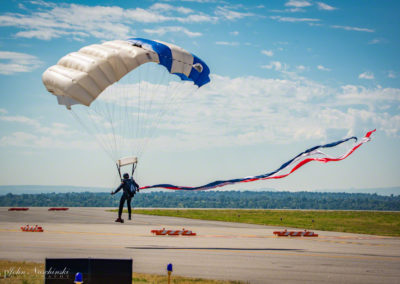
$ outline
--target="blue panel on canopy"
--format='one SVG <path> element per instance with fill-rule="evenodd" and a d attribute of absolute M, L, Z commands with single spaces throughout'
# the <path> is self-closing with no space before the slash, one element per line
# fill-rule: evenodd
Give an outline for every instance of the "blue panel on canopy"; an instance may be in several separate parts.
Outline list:
<path fill-rule="evenodd" d="M 171 72 L 172 62 L 174 59 L 172 55 L 171 49 L 166 45 L 152 40 L 140 38 L 132 38 L 127 40 L 135 45 L 142 46 L 152 50 L 158 54 L 161 65 L 165 66 L 169 72 Z M 192 54 L 194 59 L 191 71 L 188 77 L 182 73 L 173 73 L 178 76 L 183 80 L 189 80 L 194 82 L 194 84 L 200 87 L 211 81 L 209 77 L 210 71 L 207 65 L 201 59 L 196 56 Z M 202 68 L 198 70 L 193 66 L 196 64 L 200 64 Z"/>

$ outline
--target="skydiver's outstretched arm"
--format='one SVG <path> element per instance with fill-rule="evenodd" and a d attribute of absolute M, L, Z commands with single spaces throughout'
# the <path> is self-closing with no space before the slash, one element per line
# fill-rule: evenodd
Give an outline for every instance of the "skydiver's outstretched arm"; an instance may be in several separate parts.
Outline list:
<path fill-rule="evenodd" d="M 112 195 L 115 194 L 120 191 L 123 187 L 124 183 L 122 182 L 120 186 L 114 191 L 111 192 Z"/>

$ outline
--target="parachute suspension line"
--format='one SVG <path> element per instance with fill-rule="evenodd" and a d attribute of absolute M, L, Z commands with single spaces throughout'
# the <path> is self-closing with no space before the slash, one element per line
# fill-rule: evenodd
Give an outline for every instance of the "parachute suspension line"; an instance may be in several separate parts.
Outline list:
<path fill-rule="evenodd" d="M 157 112 L 157 103 L 155 106 L 156 109 L 153 110 L 153 104 L 155 99 L 158 100 L 162 94 L 165 98 L 167 95 L 164 90 L 163 94 L 160 93 L 160 89 L 165 88 L 166 84 L 166 76 L 167 72 L 165 70 L 160 77 L 157 77 L 157 81 L 155 83 L 155 87 L 151 87 L 150 93 L 150 99 L 147 111 L 145 112 L 149 115 L 143 130 L 144 130 L 143 137 L 146 141 L 147 136 L 148 138 L 149 128 L 151 127 L 153 119 L 155 114 L 151 112 Z M 157 68 L 158 66 L 153 65 L 152 68 Z"/>
<path fill-rule="evenodd" d="M 150 91 L 149 89 L 150 94 L 148 94 L 149 100 L 145 114 L 147 117 L 142 129 L 142 136 L 143 141 L 140 146 L 138 153 L 138 157 L 141 157 L 144 150 L 149 142 L 149 136 L 153 127 L 155 118 L 157 117 L 159 113 L 163 111 L 164 106 L 162 102 L 160 105 L 160 101 L 167 100 L 170 93 L 167 82 L 168 83 L 169 80 L 166 74 L 170 75 L 166 70 L 162 69 L 162 76 L 158 76 L 155 82 L 151 86 L 149 85 Z M 155 69 L 160 68 L 158 65 L 153 64 L 149 64 L 149 70 L 150 67 Z"/>
<path fill-rule="evenodd" d="M 110 127 L 112 132 L 112 137 L 106 132 L 102 135 L 104 135 L 104 139 L 109 141 L 110 150 L 112 154 L 114 160 L 116 159 L 117 155 L 116 150 L 117 152 L 116 132 L 114 128 L 114 123 L 113 116 L 111 112 L 109 104 L 106 101 L 104 102 L 99 101 L 99 102 L 94 108 L 98 115 L 105 118 L 108 123 L 107 125 L 106 123 L 104 129 L 106 130 Z M 96 124 L 95 121 L 94 124 Z"/>
<path fill-rule="evenodd" d="M 173 87 L 171 87 L 171 81 L 168 88 L 168 94 L 169 92 L 170 96 L 165 95 L 164 98 L 161 103 L 160 106 L 158 113 L 155 114 L 151 117 L 154 117 L 151 126 L 148 128 L 149 132 L 147 136 L 146 134 L 146 141 L 147 142 L 143 143 L 143 147 L 139 155 L 140 156 L 143 154 L 149 143 L 153 138 L 155 134 L 159 132 L 159 126 L 162 119 L 167 113 L 171 111 L 171 113 L 173 109 L 168 106 L 173 105 L 176 107 L 175 101 L 180 97 L 176 90 L 181 86 L 178 84 L 173 84 L 172 83 Z"/>
<path fill-rule="evenodd" d="M 146 81 L 144 80 L 142 81 L 143 87 L 143 107 L 141 117 L 143 118 L 139 125 L 138 124 L 139 130 L 139 139 L 142 140 L 139 144 L 138 149 L 139 152 L 143 139 L 144 129 L 146 122 L 149 118 L 148 108 L 149 102 L 149 94 L 150 82 L 148 81 L 149 77 L 149 70 L 151 66 L 151 64 L 145 64 L 145 68 L 144 69 Z"/>
<path fill-rule="evenodd" d="M 70 112 L 74 118 L 87 132 L 90 135 L 96 140 L 98 144 L 109 157 L 112 161 L 113 159 L 113 158 L 111 154 L 107 149 L 101 140 L 97 138 L 91 130 L 80 118 L 74 111 L 75 110 L 71 109 Z"/>
<path fill-rule="evenodd" d="M 179 106 L 182 105 L 185 100 L 188 99 L 189 95 L 187 93 L 185 98 L 182 93 L 182 91 L 178 92 L 180 86 L 179 84 L 175 84 L 174 88 L 170 91 L 172 95 L 169 97 L 165 96 L 164 100 L 162 104 L 163 106 L 160 111 L 155 118 L 150 128 L 150 132 L 148 136 L 147 135 L 147 140 L 142 150 L 139 154 L 140 157 L 145 151 L 150 141 L 158 134 L 160 129 L 159 126 L 164 118 L 168 115 L 175 112 L 176 109 L 179 109 Z M 168 123 L 173 119 L 174 115 L 171 115 L 168 121 L 164 121 L 164 123 Z M 196 88 L 193 93 L 196 93 L 200 88 Z M 170 108 L 171 105 L 175 107 Z M 196 94 L 190 94 L 191 96 Z"/>
<path fill-rule="evenodd" d="M 99 141 L 105 148 L 106 146 L 106 151 L 109 155 L 112 160 L 114 160 L 113 149 L 111 142 L 107 135 L 107 134 L 103 128 L 99 128 L 98 126 L 98 122 L 95 121 L 93 116 L 92 113 L 94 113 L 97 115 L 97 119 L 103 115 L 104 117 L 104 114 L 100 112 L 100 114 L 97 109 L 98 108 L 93 108 L 92 110 L 88 108 L 84 110 L 86 110 L 86 114 L 89 118 L 91 121 L 91 126 L 92 124 L 96 131 L 96 133 L 100 133 L 98 135 L 94 135 L 97 141 Z"/>
<path fill-rule="evenodd" d="M 123 149 L 125 149 L 125 147 L 129 148 L 131 157 L 133 155 L 131 147 L 129 147 L 129 144 L 133 144 L 129 141 L 133 138 L 129 136 L 130 132 L 129 130 L 131 123 L 133 114 L 130 113 L 129 105 L 131 104 L 130 101 L 131 100 L 126 99 L 122 100 L 125 104 L 125 114 L 124 121 L 126 121 L 129 123 L 122 123 L 124 129 L 122 137 L 127 137 L 124 141 Z M 124 86 L 123 94 L 128 94 L 128 90 L 127 86 Z"/>
<path fill-rule="evenodd" d="M 138 157 L 141 157 L 150 140 L 150 136 L 153 129 L 154 131 L 154 126 L 156 119 L 163 111 L 165 107 L 165 103 L 170 97 L 171 92 L 168 87 L 168 81 L 166 78 L 167 71 L 163 71 L 163 76 L 158 77 L 158 81 L 155 86 L 151 92 L 150 101 L 151 104 L 147 113 L 148 114 L 148 118 L 145 125 L 143 135 L 143 142 L 138 153 Z M 154 108 L 153 107 L 154 100 L 154 96 L 156 96 L 156 102 Z"/>
<path fill-rule="evenodd" d="M 136 141 L 138 138 L 138 127 L 140 119 L 141 105 L 141 101 L 142 91 L 140 82 L 141 82 L 142 75 L 142 71 L 140 67 L 138 69 L 137 67 L 138 77 L 138 82 L 133 82 L 132 86 L 134 86 L 137 88 L 137 92 L 136 117 L 136 123 L 132 123 L 134 118 L 132 115 L 132 120 L 130 124 L 131 132 L 133 135 L 133 137 Z M 131 149 L 132 153 L 132 156 L 135 152 L 136 150 L 136 146 L 135 149 Z M 136 144 L 137 146 L 137 141 Z"/>
<path fill-rule="evenodd" d="M 159 65 L 153 64 L 149 64 L 148 67 L 152 69 L 152 74 L 154 70 L 155 71 L 160 70 L 162 74 L 161 76 L 157 76 L 155 82 L 148 82 L 148 92 L 147 96 L 149 99 L 147 104 L 147 108 L 145 111 L 146 120 L 143 126 L 142 131 L 142 137 L 143 141 L 141 144 L 138 155 L 142 156 L 141 155 L 145 146 L 148 142 L 148 137 L 154 118 L 159 111 L 161 111 L 162 105 L 159 104 L 159 100 L 163 97 L 167 97 L 169 92 L 165 90 L 167 90 L 167 84 L 168 80 L 167 78 L 167 74 L 170 75 L 166 70 L 162 69 Z"/>

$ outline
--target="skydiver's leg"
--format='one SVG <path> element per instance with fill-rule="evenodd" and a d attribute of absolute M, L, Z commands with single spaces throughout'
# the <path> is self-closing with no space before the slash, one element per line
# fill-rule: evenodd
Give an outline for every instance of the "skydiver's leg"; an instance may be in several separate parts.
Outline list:
<path fill-rule="evenodd" d="M 124 193 L 121 197 L 119 206 L 118 217 L 121 218 L 122 214 L 123 207 L 125 202 L 125 198 Z"/>
<path fill-rule="evenodd" d="M 131 202 L 132 198 L 128 198 L 127 200 L 127 204 L 128 210 L 129 220 L 131 220 Z"/>

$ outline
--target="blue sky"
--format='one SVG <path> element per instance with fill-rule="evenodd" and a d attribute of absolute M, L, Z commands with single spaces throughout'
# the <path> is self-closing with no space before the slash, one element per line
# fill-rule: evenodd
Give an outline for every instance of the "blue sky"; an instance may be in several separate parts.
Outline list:
<path fill-rule="evenodd" d="M 212 80 L 181 106 L 176 106 L 171 117 L 167 116 L 139 163 L 137 177 L 139 184 L 170 183 L 195 186 L 217 179 L 237 178 L 272 171 L 293 156 L 309 147 L 353 135 L 362 136 L 369 130 L 377 129 L 372 141 L 362 147 L 348 159 L 339 163 L 309 165 L 289 178 L 231 187 L 226 189 L 252 189 L 273 188 L 285 190 L 346 189 L 399 186 L 400 130 L 400 31 L 399 4 L 395 1 L 236 1 L 193 0 L 181 1 L 40 1 L 5 1 L 0 8 L 0 185 L 25 184 L 94 186 L 113 187 L 117 181 L 115 165 L 64 107 L 57 105 L 56 98 L 47 92 L 41 81 L 41 74 L 63 56 L 84 46 L 110 40 L 138 37 L 157 39 L 179 45 L 203 59 L 211 69 Z"/>

